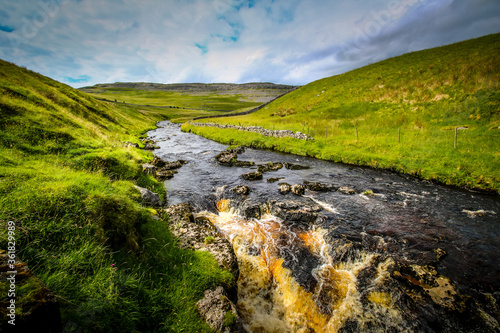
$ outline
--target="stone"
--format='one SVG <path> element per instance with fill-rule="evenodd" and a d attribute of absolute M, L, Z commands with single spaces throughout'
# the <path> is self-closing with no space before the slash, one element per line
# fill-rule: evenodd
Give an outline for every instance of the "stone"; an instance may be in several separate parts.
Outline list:
<path fill-rule="evenodd" d="M 250 192 L 250 188 L 248 186 L 244 185 L 240 185 L 236 186 L 229 191 L 231 191 L 239 195 L 248 195 Z"/>
<path fill-rule="evenodd" d="M 160 168 L 164 167 L 166 162 L 157 156 L 154 156 L 153 160 L 150 163 L 150 164 L 155 166 L 159 168 Z"/>
<path fill-rule="evenodd" d="M 304 195 L 305 191 L 305 185 L 295 184 L 291 186 L 291 192 L 295 194 L 296 195 Z"/>
<path fill-rule="evenodd" d="M 267 179 L 268 184 L 269 183 L 273 183 L 281 180 L 285 178 L 282 177 L 271 177 Z"/>
<path fill-rule="evenodd" d="M 146 143 L 148 144 L 145 144 L 144 150 L 150 150 L 159 149 L 160 147 L 150 143 Z"/>
<path fill-rule="evenodd" d="M 289 163 L 285 162 L 284 165 L 286 169 L 291 170 L 299 170 L 308 169 L 311 167 L 307 166 L 304 166 L 296 164 Z"/>
<path fill-rule="evenodd" d="M 229 333 L 241 331 L 240 322 L 235 305 L 227 296 L 222 286 L 218 286 L 215 290 L 205 290 L 204 298 L 197 302 L 197 308 L 200 315 L 207 323 L 211 328 L 218 332 Z"/>
<path fill-rule="evenodd" d="M 314 182 L 304 181 L 304 184 L 307 189 L 312 191 L 321 192 L 335 191 L 336 190 L 335 186 L 329 184 L 325 184 L 317 182 Z"/>
<path fill-rule="evenodd" d="M 155 176 L 158 181 L 164 181 L 173 178 L 174 176 L 177 172 L 176 170 L 160 170 L 155 173 Z"/>
<path fill-rule="evenodd" d="M 231 153 L 238 154 L 244 153 L 245 149 L 245 147 L 243 146 L 239 146 L 237 147 L 229 148 L 228 147 L 227 152 Z"/>
<path fill-rule="evenodd" d="M 151 191 L 145 188 L 137 186 L 133 186 L 140 192 L 143 202 L 146 204 L 153 207 L 161 207 L 162 203 L 160 198 L 158 194 Z"/>
<path fill-rule="evenodd" d="M 242 175 L 242 177 L 243 179 L 252 181 L 257 180 L 261 180 L 263 177 L 262 173 L 258 171 L 256 171 L 254 172 L 246 173 Z"/>
<path fill-rule="evenodd" d="M 156 172 L 156 166 L 147 163 L 142 165 L 142 169 L 143 173 L 152 175 L 154 176 Z"/>
<path fill-rule="evenodd" d="M 246 161 L 242 161 L 236 160 L 232 162 L 232 166 L 239 167 L 250 167 L 254 165 L 254 162 Z"/>
<path fill-rule="evenodd" d="M 229 165 L 237 159 L 237 155 L 236 153 L 232 153 L 227 151 L 224 151 L 220 153 L 215 157 L 218 162 L 224 164 Z"/>
<path fill-rule="evenodd" d="M 279 183 L 278 186 L 278 191 L 282 194 L 284 195 L 289 193 L 291 191 L 291 187 L 290 184 L 286 183 Z"/>
<path fill-rule="evenodd" d="M 314 222 L 318 217 L 318 212 L 322 210 L 321 206 L 315 205 L 306 205 L 300 202 L 294 201 L 271 201 L 271 214 L 276 216 L 287 222 L 310 223 Z"/>
<path fill-rule="evenodd" d="M 354 195 L 356 192 L 355 190 L 349 187 L 345 186 L 338 188 L 338 192 L 340 192 L 344 194 L 350 195 Z"/>
<path fill-rule="evenodd" d="M 170 170 L 177 169 L 183 166 L 186 163 L 182 163 L 184 162 L 180 160 L 176 161 L 170 162 L 165 162 L 163 167 L 160 169 L 165 170 Z"/>
<path fill-rule="evenodd" d="M 282 168 L 283 168 L 283 163 L 277 162 L 269 162 L 269 163 L 261 165 L 258 165 L 258 171 L 263 173 L 266 172 L 272 171 L 276 171 Z"/>

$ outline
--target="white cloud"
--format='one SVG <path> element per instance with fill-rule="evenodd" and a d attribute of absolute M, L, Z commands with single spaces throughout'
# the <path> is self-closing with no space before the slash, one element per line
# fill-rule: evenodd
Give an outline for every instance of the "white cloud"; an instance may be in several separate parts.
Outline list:
<path fill-rule="evenodd" d="M 437 0 L 392 0 L 388 1 L 350 0 L 338 1 L 306 0 L 192 0 L 188 1 L 126 0 L 117 1 L 91 0 L 39 0 L 36 5 L 27 0 L 10 1 L 0 0 L 0 54 L 1 58 L 25 66 L 61 81 L 77 86 L 114 81 L 193 82 L 224 82 L 271 81 L 279 83 L 302 84 L 408 51 L 436 46 L 500 31 L 499 18 L 493 14 L 500 9 L 500 3 L 495 0 Z M 87 76 L 88 82 L 70 82 L 84 80 Z"/>

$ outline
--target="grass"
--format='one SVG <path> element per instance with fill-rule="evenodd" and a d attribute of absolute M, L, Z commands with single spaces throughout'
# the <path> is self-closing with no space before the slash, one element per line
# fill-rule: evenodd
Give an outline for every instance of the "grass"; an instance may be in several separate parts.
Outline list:
<path fill-rule="evenodd" d="M 217 130 L 184 124 L 183 129 L 225 143 L 250 145 L 340 162 L 394 170 L 446 184 L 500 193 L 500 33 L 447 46 L 402 55 L 343 74 L 315 81 L 292 92 L 254 113 L 244 116 L 209 119 L 210 122 L 237 124 L 305 132 L 315 137 L 315 141 L 305 142 L 287 139 L 280 140 L 229 130 Z M 457 131 L 457 147 L 453 148 L 456 127 L 466 127 Z"/>
<path fill-rule="evenodd" d="M 232 274 L 219 268 L 214 258 L 208 254 L 178 249 L 166 226 L 169 217 L 160 214 L 158 221 L 152 218 L 156 211 L 142 205 L 140 194 L 134 189 L 134 185 L 146 187 L 165 197 L 164 186 L 153 178 L 142 173 L 140 165 L 153 157 L 151 153 L 123 145 L 125 141 L 140 143 L 139 138 L 159 120 L 187 116 L 182 110 L 151 108 L 132 108 L 125 105 L 101 102 L 88 95 L 38 74 L 0 60 L 0 249 L 7 249 L 7 222 L 15 222 L 16 253 L 59 299 L 64 329 L 68 331 L 97 332 L 123 332 L 146 331 L 171 332 L 211 332 L 210 328 L 200 319 L 195 306 L 196 301 L 202 298 L 204 290 L 220 285 L 234 286 Z M 30 279 L 17 289 L 18 320 L 29 314 L 29 307 L 42 285 Z M 0 280 L 0 290 L 5 297 L 7 283 Z M 2 302 L 2 315 L 6 308 Z"/>

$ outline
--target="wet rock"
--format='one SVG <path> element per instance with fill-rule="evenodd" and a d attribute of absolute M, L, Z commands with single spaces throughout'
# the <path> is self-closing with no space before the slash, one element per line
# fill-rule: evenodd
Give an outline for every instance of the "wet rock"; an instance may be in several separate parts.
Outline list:
<path fill-rule="evenodd" d="M 263 214 L 265 210 L 262 204 L 258 202 L 250 201 L 244 201 L 239 208 L 239 209 L 245 218 L 249 219 L 253 218 L 258 219 L 260 219 Z"/>
<path fill-rule="evenodd" d="M 283 263 L 283 267 L 291 270 L 291 274 L 300 285 L 304 288 L 306 292 L 313 292 L 318 281 L 316 279 L 313 274 L 313 270 L 320 265 L 319 259 L 306 248 L 301 246 L 296 246 L 289 251 L 282 251 L 281 254 L 284 260 Z"/>
<path fill-rule="evenodd" d="M 144 150 L 150 150 L 159 149 L 160 147 L 150 143 L 146 143 L 148 144 L 145 144 Z"/>
<path fill-rule="evenodd" d="M 152 175 L 154 176 L 156 172 L 156 166 L 147 163 L 142 165 L 142 169 L 143 173 Z"/>
<path fill-rule="evenodd" d="M 237 161 L 233 161 L 231 165 L 235 167 L 250 167 L 254 165 L 254 162 L 247 161 L 243 161 L 235 160 Z"/>
<path fill-rule="evenodd" d="M 159 168 L 160 168 L 164 167 L 166 162 L 157 156 L 154 156 L 153 160 L 150 163 L 150 164 Z"/>
<path fill-rule="evenodd" d="M 236 161 L 237 157 L 237 155 L 236 153 L 232 153 L 227 151 L 224 151 L 215 156 L 216 159 L 219 163 L 228 165 L 232 164 L 232 162 Z"/>
<path fill-rule="evenodd" d="M 310 223 L 314 222 L 318 217 L 318 213 L 323 209 L 317 205 L 310 205 L 304 204 L 300 202 L 294 201 L 271 201 L 271 214 L 272 214 L 280 218 L 286 222 Z"/>
<path fill-rule="evenodd" d="M 254 172 L 246 173 L 242 175 L 242 177 L 243 179 L 252 181 L 257 180 L 261 180 L 263 177 L 262 173 L 258 171 L 256 171 Z"/>
<path fill-rule="evenodd" d="M 10 262 L 8 254 L 0 254 L 0 286 L 5 292 L 0 300 L 0 312 L 2 319 L 0 326 L 0 332 L 62 332 L 61 318 L 60 313 L 60 306 L 57 298 L 45 285 L 40 279 L 33 274 L 26 264 L 21 262 L 16 257 L 14 263 Z M 15 306 L 16 306 L 15 316 L 11 315 L 10 307 L 12 298 L 16 300 Z M 11 288 L 15 288 L 17 292 L 15 298 L 8 297 L 8 292 Z M 8 322 L 14 318 L 15 326 Z M 8 273 L 11 271 L 17 271 L 17 274 Z M 10 283 L 15 280 L 15 287 Z"/>
<path fill-rule="evenodd" d="M 160 170 L 155 172 L 155 178 L 159 181 L 165 181 L 165 180 L 173 178 L 174 176 L 177 172 L 176 170 Z"/>
<path fill-rule="evenodd" d="M 357 192 L 355 190 L 349 187 L 345 186 L 338 188 L 338 192 L 348 195 L 353 195 Z"/>
<path fill-rule="evenodd" d="M 169 228 L 174 236 L 178 238 L 180 248 L 207 251 L 214 256 L 220 267 L 224 268 L 230 271 L 237 280 L 238 274 L 238 269 L 237 260 L 231 244 L 217 232 L 216 228 L 212 226 L 207 226 L 208 221 L 205 219 L 194 219 L 192 206 L 188 203 L 173 205 L 168 207 L 164 210 L 169 216 Z"/>
<path fill-rule="evenodd" d="M 304 181 L 304 184 L 307 189 L 313 191 L 319 192 L 323 192 L 334 191 L 338 189 L 333 185 L 329 184 L 325 184 L 317 182 L 314 182 Z"/>
<path fill-rule="evenodd" d="M 213 290 L 205 290 L 204 298 L 197 302 L 197 309 L 203 319 L 207 322 L 209 326 L 217 332 L 229 333 L 241 331 L 240 322 L 235 305 L 227 296 L 223 288 L 220 286 Z"/>
<path fill-rule="evenodd" d="M 295 194 L 295 195 L 299 195 L 299 196 L 304 194 L 305 192 L 305 186 L 299 184 L 295 184 L 291 186 L 291 192 Z"/>
<path fill-rule="evenodd" d="M 250 193 L 250 189 L 248 186 L 244 185 L 238 185 L 231 189 L 230 190 L 230 191 L 236 193 L 234 194 L 243 195 L 247 195 Z"/>
<path fill-rule="evenodd" d="M 304 166 L 296 164 L 289 163 L 285 162 L 284 165 L 286 169 L 291 170 L 299 170 L 308 169 L 311 167 L 307 166 Z"/>
<path fill-rule="evenodd" d="M 281 180 L 285 178 L 282 177 L 271 177 L 267 179 L 268 184 L 269 183 L 273 183 Z"/>
<path fill-rule="evenodd" d="M 181 160 L 177 160 L 179 161 L 168 162 L 164 162 L 164 164 L 161 168 L 162 171 L 167 170 L 171 170 L 181 168 L 185 163 L 186 165 L 185 161 Z"/>
<path fill-rule="evenodd" d="M 265 172 L 276 171 L 282 168 L 283 168 L 283 164 L 279 162 L 275 163 L 276 162 L 269 162 L 269 163 L 261 165 L 258 165 L 258 171 L 263 173 Z"/>
<path fill-rule="evenodd" d="M 146 204 L 153 207 L 161 207 L 162 203 L 160 198 L 158 194 L 151 191 L 146 188 L 141 187 L 137 186 L 133 186 L 140 192 L 143 202 Z"/>
<path fill-rule="evenodd" d="M 291 190 L 291 185 L 287 183 L 279 183 L 278 186 L 278 191 L 282 194 L 284 195 L 289 193 Z"/>
<path fill-rule="evenodd" d="M 231 153 L 238 154 L 244 153 L 245 149 L 245 147 L 243 146 L 239 146 L 237 147 L 229 148 L 228 147 L 227 152 Z"/>

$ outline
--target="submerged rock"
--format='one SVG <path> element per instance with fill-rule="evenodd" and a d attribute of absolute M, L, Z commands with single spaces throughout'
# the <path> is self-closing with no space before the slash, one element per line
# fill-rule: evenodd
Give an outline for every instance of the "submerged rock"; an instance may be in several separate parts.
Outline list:
<path fill-rule="evenodd" d="M 286 169 L 291 170 L 299 170 L 308 169 L 311 167 L 307 166 L 304 166 L 296 164 L 289 163 L 285 162 L 284 165 Z"/>
<path fill-rule="evenodd" d="M 197 309 L 203 319 L 207 322 L 209 326 L 217 332 L 229 333 L 241 331 L 240 322 L 235 305 L 227 296 L 223 288 L 220 286 L 213 290 L 205 290 L 204 298 L 197 302 Z"/>
<path fill-rule="evenodd" d="M 323 192 L 334 191 L 338 189 L 333 185 L 320 183 L 318 182 L 314 182 L 304 181 L 304 184 L 307 189 L 313 191 L 319 192 Z"/>
<path fill-rule="evenodd" d="M 268 184 L 269 183 L 273 183 L 281 180 L 285 178 L 282 177 L 271 177 L 267 179 Z"/>
<path fill-rule="evenodd" d="M 259 180 L 263 179 L 263 176 L 261 172 L 257 171 L 254 172 L 246 173 L 242 175 L 242 177 L 243 179 L 252 181 L 255 180 Z"/>
<path fill-rule="evenodd" d="M 160 207 L 162 206 L 162 202 L 158 194 L 151 191 L 146 188 L 141 187 L 137 186 L 134 186 L 140 193 L 143 201 L 144 203 L 153 207 Z"/>

